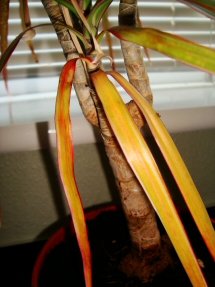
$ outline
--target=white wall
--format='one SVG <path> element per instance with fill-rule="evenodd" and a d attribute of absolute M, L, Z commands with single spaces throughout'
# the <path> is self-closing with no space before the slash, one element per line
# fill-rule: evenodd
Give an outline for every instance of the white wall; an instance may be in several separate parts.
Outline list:
<path fill-rule="evenodd" d="M 49 150 L 41 150 L 29 151 L 9 152 L 0 154 L 0 188 L 1 214 L 2 226 L 0 230 L 0 246 L 8 245 L 26 242 L 47 237 L 53 224 L 64 219 L 67 211 L 63 197 L 63 193 L 61 193 L 55 163 L 55 149 Z M 209 129 L 177 133 L 173 133 L 173 137 L 195 181 L 204 201 L 207 206 L 215 206 L 215 142 L 215 129 Z M 97 204 L 111 201 L 113 198 L 111 194 L 115 189 L 113 180 L 108 180 L 111 176 L 111 172 L 108 166 L 107 160 L 103 153 L 103 148 L 101 144 L 92 143 L 79 145 L 75 147 L 76 161 L 76 172 L 79 188 L 82 195 L 85 208 Z"/>

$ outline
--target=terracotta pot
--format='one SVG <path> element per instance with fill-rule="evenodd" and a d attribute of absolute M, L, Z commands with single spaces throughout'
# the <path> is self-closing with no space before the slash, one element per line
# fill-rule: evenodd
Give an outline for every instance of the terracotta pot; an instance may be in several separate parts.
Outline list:
<path fill-rule="evenodd" d="M 121 258 L 129 249 L 130 242 L 126 224 L 122 211 L 115 205 L 110 204 L 100 206 L 86 211 L 86 217 L 88 228 L 90 241 L 93 257 L 93 268 L 94 287 L 118 287 L 163 286 L 186 287 L 191 286 L 190 282 L 179 261 L 176 256 L 176 264 L 165 272 L 151 283 L 144 284 L 136 279 L 129 279 L 117 269 Z M 32 287 L 64 287 L 69 286 L 80 287 L 84 287 L 84 279 L 83 275 L 81 257 L 74 231 L 73 225 L 70 220 L 69 223 L 57 230 L 45 244 L 39 254 L 34 267 L 32 279 Z M 209 286 L 215 286 L 214 275 L 214 264 L 209 260 L 205 270 L 210 283 Z M 194 243 L 203 255 L 205 252 L 204 245 L 201 240 Z"/>

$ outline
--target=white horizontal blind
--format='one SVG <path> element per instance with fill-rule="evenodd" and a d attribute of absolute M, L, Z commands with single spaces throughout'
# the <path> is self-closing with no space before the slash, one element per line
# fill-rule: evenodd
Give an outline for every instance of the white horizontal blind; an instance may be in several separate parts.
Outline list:
<path fill-rule="evenodd" d="M 25 42 L 20 42 L 8 64 L 9 82 L 10 95 L 8 96 L 4 88 L 4 84 L 2 80 L 0 82 L 1 93 L 0 98 L 0 125 L 7 125 L 13 123 L 29 122 L 48 120 L 53 118 L 54 110 L 54 104 L 59 73 L 65 61 L 62 51 L 52 26 L 38 28 L 34 43 L 35 51 L 39 58 L 39 64 L 33 62 L 30 52 Z M 155 105 L 157 109 L 166 109 L 188 107 L 210 106 L 215 105 L 215 94 L 214 90 L 215 84 L 214 77 L 203 72 L 199 72 L 176 61 L 153 51 L 149 51 L 150 57 L 150 63 L 145 56 L 146 65 L 149 72 L 151 82 L 154 95 Z M 215 48 L 215 22 L 190 9 L 190 8 L 176 1 L 143 1 L 139 0 L 140 18 L 144 25 L 175 33 L 193 41 Z M 12 41 L 21 30 L 19 15 L 19 1 L 13 0 L 10 4 L 10 12 L 9 41 Z M 29 3 L 32 25 L 50 22 L 40 1 L 29 1 Z M 114 59 L 118 71 L 124 71 L 123 60 L 121 56 L 121 52 L 119 40 L 113 39 Z M 119 1 L 114 0 L 110 7 L 109 14 L 109 18 L 111 26 L 117 25 L 118 19 L 117 17 Z M 81 113 L 76 99 L 73 109 L 77 113 Z M 105 40 L 101 48 L 108 53 Z"/>

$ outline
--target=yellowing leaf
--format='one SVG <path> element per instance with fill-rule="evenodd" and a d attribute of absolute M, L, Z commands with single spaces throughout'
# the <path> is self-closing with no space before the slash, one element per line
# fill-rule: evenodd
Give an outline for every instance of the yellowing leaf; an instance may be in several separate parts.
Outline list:
<path fill-rule="evenodd" d="M 134 123 L 114 85 L 110 82 L 106 74 L 102 70 L 98 70 L 91 73 L 91 78 L 104 109 L 106 115 L 114 133 L 125 155 L 128 162 L 145 191 L 162 222 L 172 242 L 185 269 L 194 287 L 195 286 L 207 286 L 205 280 L 184 229 L 171 198 L 155 161 L 145 141 L 140 132 Z"/>
<path fill-rule="evenodd" d="M 85 222 L 84 213 L 81 201 L 76 183 L 74 169 L 74 153 L 73 148 L 71 128 L 70 111 L 70 100 L 71 88 L 74 76 L 75 69 L 77 58 L 68 62 L 63 68 L 60 78 L 57 97 L 56 102 L 56 109 L 55 118 L 57 139 L 58 162 L 60 173 L 60 175 L 71 213 L 77 238 L 81 252 L 83 261 L 85 281 L 86 287 L 91 287 L 92 285 L 91 253 L 88 238 L 87 228 Z"/>
<path fill-rule="evenodd" d="M 207 47 L 205 47 L 187 40 L 181 37 L 168 33 L 160 31 L 155 29 L 149 28 L 133 27 L 135 28 L 127 27 L 123 27 L 119 26 L 117 27 L 113 27 L 108 30 L 118 38 L 122 40 L 129 41 L 144 47 L 153 49 L 168 56 L 180 61 L 184 63 L 211 73 L 215 73 L 215 50 Z"/>
<path fill-rule="evenodd" d="M 151 106 L 131 84 L 118 73 L 114 71 L 110 73 L 114 78 L 127 92 L 133 99 L 141 110 L 160 149 L 173 175 L 183 197 L 201 234 L 214 260 L 215 260 L 215 232 L 208 214 L 204 204 L 196 187 L 187 169 L 185 164 L 178 151 L 171 137 L 160 118 Z"/>

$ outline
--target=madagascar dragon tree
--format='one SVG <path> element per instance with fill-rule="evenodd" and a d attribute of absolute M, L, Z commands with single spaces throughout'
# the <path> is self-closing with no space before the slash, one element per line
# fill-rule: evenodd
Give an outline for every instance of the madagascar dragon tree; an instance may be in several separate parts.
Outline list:
<path fill-rule="evenodd" d="M 155 141 L 174 179 L 214 260 L 215 257 L 215 234 L 205 207 L 184 163 L 161 119 L 152 106 L 152 95 L 147 74 L 144 65 L 141 46 L 153 49 L 188 64 L 211 73 L 215 73 L 215 50 L 196 44 L 177 36 L 154 29 L 142 27 L 138 18 L 137 1 L 120 1 L 119 18 L 119 27 L 108 27 L 106 31 L 99 32 L 99 25 L 112 0 L 98 0 L 93 6 L 90 0 L 81 1 L 51 0 L 41 0 L 56 32 L 67 62 L 62 70 L 57 94 L 55 119 L 56 127 L 59 171 L 72 216 L 82 256 L 86 287 L 92 286 L 91 255 L 83 209 L 79 196 L 74 173 L 74 160 L 71 129 L 70 106 L 70 97 L 72 85 L 74 85 L 83 113 L 88 121 L 99 129 L 104 143 L 106 152 L 113 170 L 119 191 L 123 209 L 127 220 L 133 248 L 122 262 L 122 268 L 127 273 L 138 276 L 144 281 L 151 279 L 151 275 L 159 272 L 169 264 L 169 258 L 162 242 L 156 220 L 155 211 L 159 217 L 191 281 L 194 286 L 208 286 L 173 201 L 171 193 L 163 177 L 161 168 L 157 162 L 143 131 L 146 126 Z M 109 33 L 120 39 L 126 67 L 130 83 L 114 70 L 106 71 L 102 70 L 102 59 L 106 56 L 101 49 L 100 45 L 105 33 Z M 0 67 L 7 83 L 7 75 L 6 64 L 11 54 L 23 35 L 32 31 L 29 17 L 24 31 L 7 47 L 6 35 L 9 4 L 9 0 L 2 0 L 0 5 L 1 19 L 1 56 Z M 200 1 L 182 1 L 214 18 L 214 8 L 213 1 Z M 121 85 L 131 98 L 130 102 L 125 105 L 111 80 L 112 78 Z M 28 15 L 27 10 L 27 5 L 23 5 L 24 15 Z M 32 50 L 32 43 L 28 42 Z"/>

